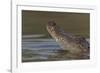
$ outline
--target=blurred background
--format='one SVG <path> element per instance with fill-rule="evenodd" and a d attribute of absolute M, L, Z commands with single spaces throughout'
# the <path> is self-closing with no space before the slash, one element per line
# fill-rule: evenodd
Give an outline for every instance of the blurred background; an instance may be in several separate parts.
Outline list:
<path fill-rule="evenodd" d="M 47 21 L 54 20 L 57 24 L 58 25 L 67 32 L 72 33 L 76 35 L 84 36 L 85 37 L 89 37 L 89 32 L 90 28 L 89 30 L 90 24 L 89 26 L 90 22 L 90 17 L 89 13 L 73 13 L 69 12 L 71 13 L 65 12 L 55 12 L 39 11 L 34 11 L 22 10 L 22 34 L 25 35 L 39 34 L 42 35 L 40 34 L 44 35 L 45 39 L 46 38 L 50 37 L 46 29 L 46 24 L 49 22 Z"/>

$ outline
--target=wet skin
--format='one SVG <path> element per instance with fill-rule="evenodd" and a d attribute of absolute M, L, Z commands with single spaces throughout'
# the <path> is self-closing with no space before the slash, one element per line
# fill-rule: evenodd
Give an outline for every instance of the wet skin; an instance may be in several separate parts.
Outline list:
<path fill-rule="evenodd" d="M 49 21 L 47 25 L 47 30 L 52 37 L 53 38 L 54 38 L 59 45 L 60 45 L 61 49 L 69 51 L 70 56 L 71 55 L 73 55 L 74 58 L 89 58 L 89 51 L 90 47 L 89 49 L 89 44 L 84 37 L 79 37 L 81 36 L 78 37 L 70 33 L 66 32 L 58 26 L 57 25 L 55 22 L 56 21 Z"/>

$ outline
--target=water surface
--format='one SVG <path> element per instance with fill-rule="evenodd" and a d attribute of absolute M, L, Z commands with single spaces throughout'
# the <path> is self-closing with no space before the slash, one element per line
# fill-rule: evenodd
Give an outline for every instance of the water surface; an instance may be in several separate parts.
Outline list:
<path fill-rule="evenodd" d="M 35 35 L 36 36 L 35 37 L 31 37 L 31 36 L 35 36 L 34 35 L 25 35 L 22 39 L 22 60 L 23 62 L 27 62 L 42 61 L 49 61 L 64 60 L 69 58 L 63 57 L 65 55 L 62 55 L 68 52 L 66 51 L 61 49 L 57 42 L 53 39 L 42 38 L 38 36 Z M 25 37 L 26 36 L 28 37 Z"/>

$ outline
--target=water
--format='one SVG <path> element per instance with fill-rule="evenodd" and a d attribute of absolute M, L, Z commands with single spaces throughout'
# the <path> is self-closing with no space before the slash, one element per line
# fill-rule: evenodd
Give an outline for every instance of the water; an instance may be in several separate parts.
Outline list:
<path fill-rule="evenodd" d="M 60 52 L 61 54 L 61 49 L 57 42 L 53 39 L 51 39 L 43 38 L 45 39 L 41 38 L 40 34 L 39 36 L 37 35 L 38 36 L 34 35 L 36 36 L 32 35 L 27 35 L 23 37 L 22 40 L 22 60 L 23 62 L 27 62 L 42 61 L 50 61 L 55 60 L 59 60 L 62 58 L 58 58 L 59 54 Z M 33 36 L 35 37 L 30 37 Z"/>
<path fill-rule="evenodd" d="M 24 49 L 36 50 L 49 49 L 59 49 L 59 45 L 52 39 L 34 39 L 26 38 L 28 39 L 23 39 L 23 46 L 22 44 L 23 48 Z"/>
<path fill-rule="evenodd" d="M 68 51 L 64 50 L 61 49 L 59 45 L 54 39 L 46 38 L 42 38 L 42 36 L 38 35 L 24 35 L 26 36 L 22 37 L 22 62 L 30 62 L 45 61 L 52 61 L 67 60 L 73 60 L 74 59 L 75 60 L 76 59 L 74 55 L 68 53 Z"/>

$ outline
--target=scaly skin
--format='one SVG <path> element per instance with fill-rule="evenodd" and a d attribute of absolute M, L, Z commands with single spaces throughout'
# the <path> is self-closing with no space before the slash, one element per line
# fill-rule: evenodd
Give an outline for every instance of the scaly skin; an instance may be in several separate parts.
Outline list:
<path fill-rule="evenodd" d="M 75 35 L 69 33 L 65 33 L 59 26 L 58 27 L 54 21 L 49 21 L 47 25 L 47 30 L 52 37 L 53 37 L 63 50 L 65 50 L 69 51 L 69 54 L 73 56 L 75 58 L 87 58 L 85 59 L 89 58 L 89 44 L 86 40 L 85 38 L 75 36 Z"/>

